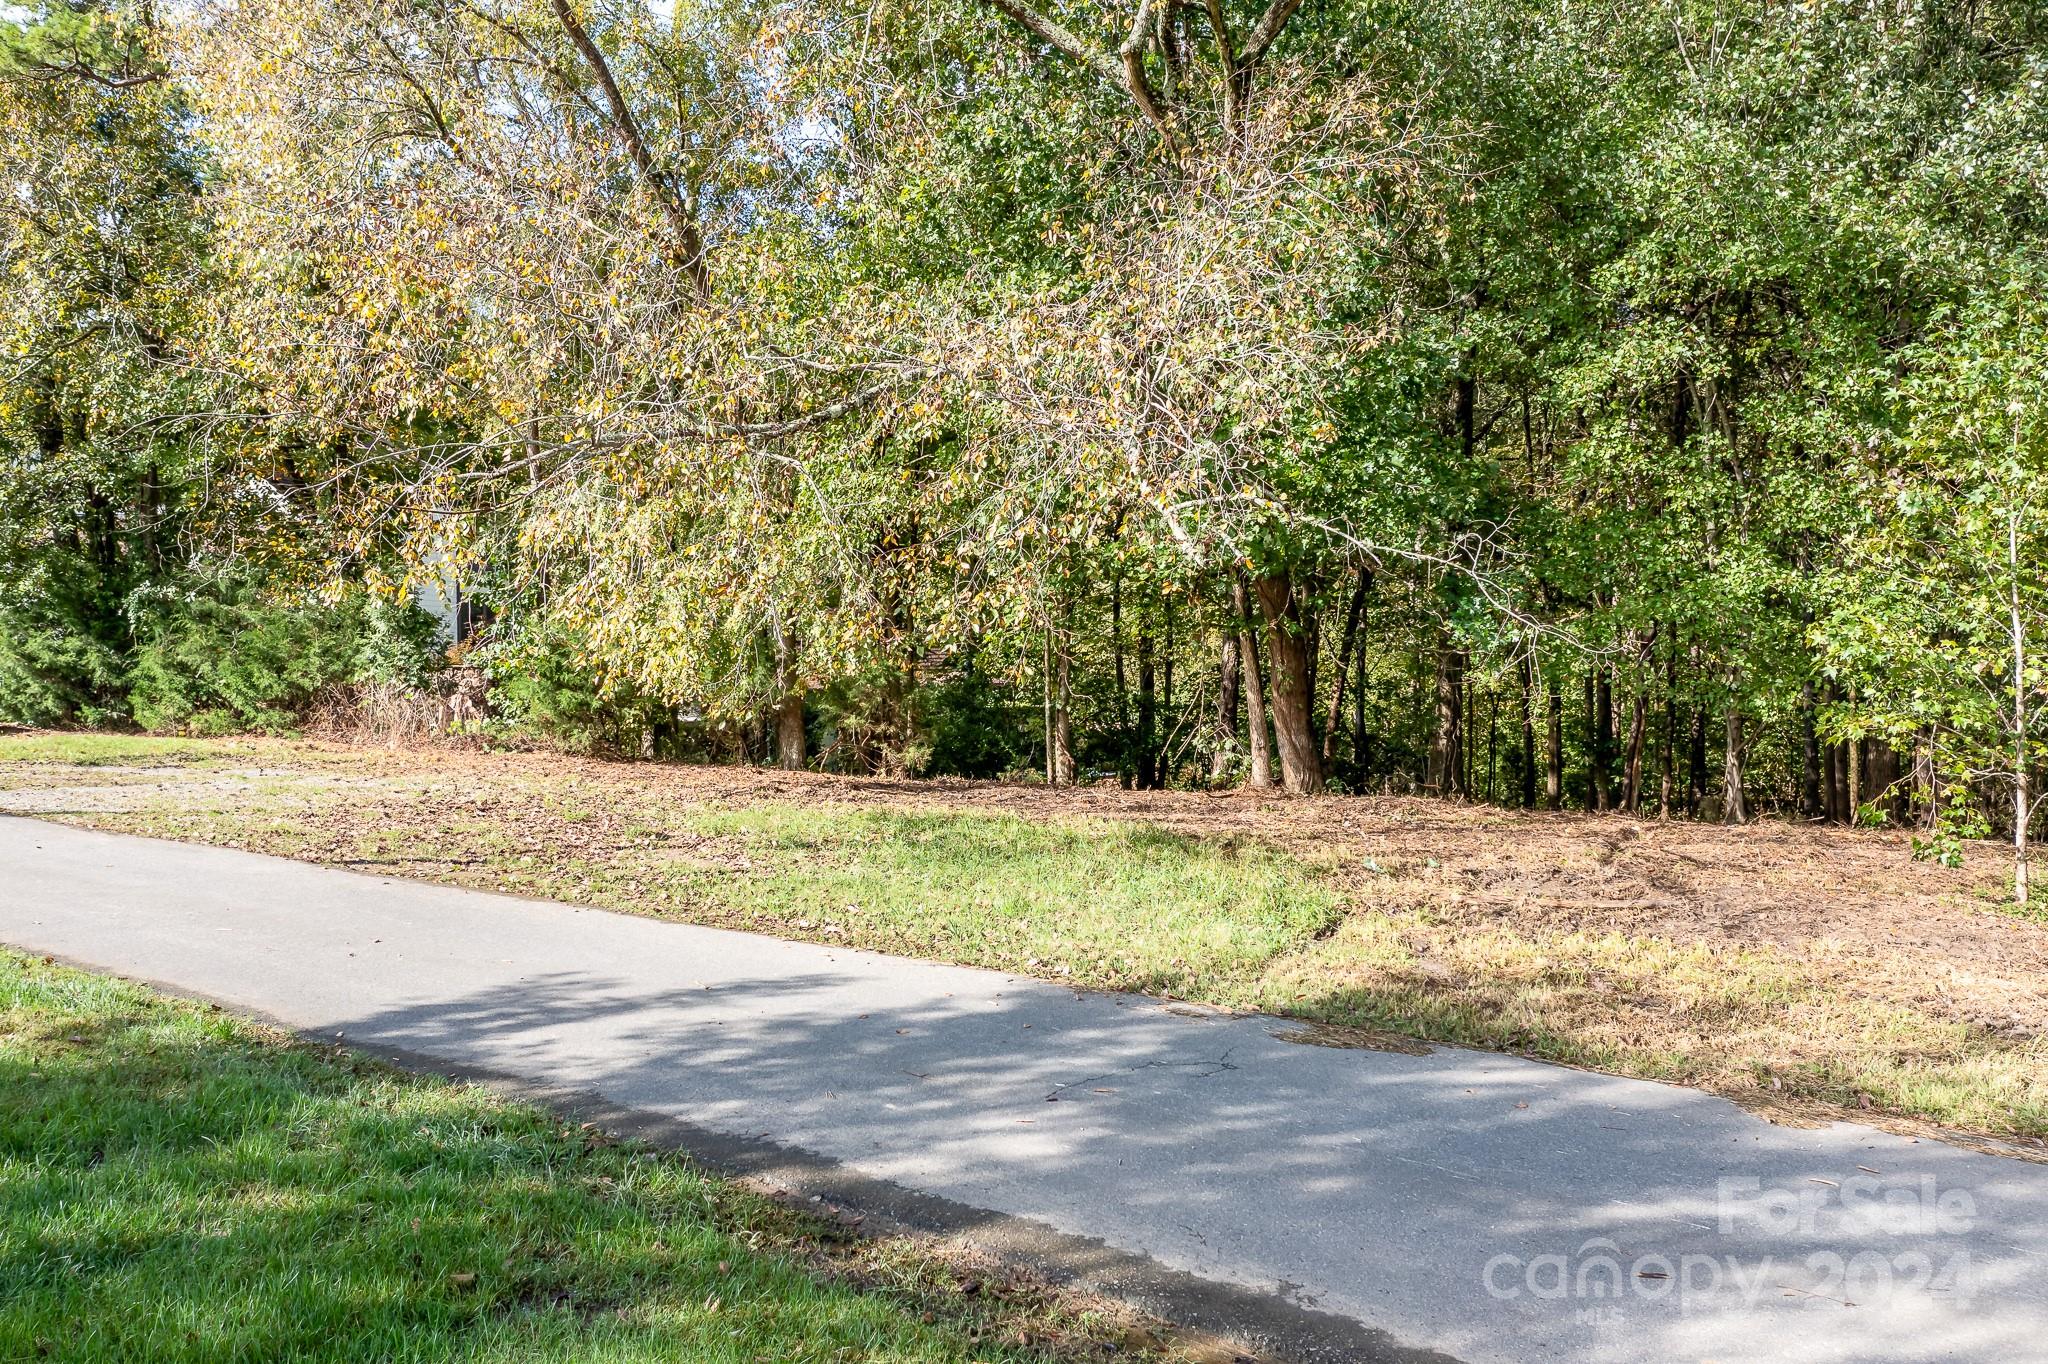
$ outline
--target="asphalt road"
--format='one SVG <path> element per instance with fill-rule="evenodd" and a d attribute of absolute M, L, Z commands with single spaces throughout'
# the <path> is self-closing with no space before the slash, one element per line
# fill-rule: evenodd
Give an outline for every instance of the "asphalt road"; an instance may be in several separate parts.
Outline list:
<path fill-rule="evenodd" d="M 1842 1124 L 1823 1129 L 1780 1128 L 1698 1092 L 1447 1047 L 1422 1055 L 1290 1043 L 1294 1026 L 966 969 L 335 871 L 276 859 L 0 817 L 0 941 L 220 1001 L 301 1030 L 448 1071 L 506 1077 L 735 1167 L 763 1170 L 886 1222 L 943 1227 L 1296 1359 L 1593 1362 L 2048 1361 L 2048 1167 Z"/>

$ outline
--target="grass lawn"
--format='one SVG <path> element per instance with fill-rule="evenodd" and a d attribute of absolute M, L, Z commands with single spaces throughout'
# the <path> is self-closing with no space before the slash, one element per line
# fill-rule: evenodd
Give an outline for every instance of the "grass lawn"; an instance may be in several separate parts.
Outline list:
<path fill-rule="evenodd" d="M 1746 829 L 1495 810 L 1419 799 L 1273 798 L 854 780 L 746 769 L 602 763 L 553 755 L 369 750 L 303 741 L 0 736 L 0 801 L 68 821 L 697 922 L 1028 973 L 1080 986 L 1165 993 L 1228 1007 L 1261 1009 L 1376 1034 L 1467 1044 L 1709 1089 L 1791 1121 L 1853 1119 L 2041 1145 L 2048 1136 L 2048 925 L 2014 916 L 2001 903 L 2002 859 L 1987 846 L 1962 871 L 1912 861 L 1904 835 L 1760 824 Z"/>
<path fill-rule="evenodd" d="M 736 845 L 745 857 L 776 867 L 773 875 L 741 875 L 715 868 L 690 871 L 664 887 L 678 907 L 708 900 L 740 924 L 775 931 L 793 927 L 815 936 L 857 935 L 862 946 L 1076 980 L 1098 987 L 1184 995 L 1246 985 L 1280 952 L 1337 926 L 1342 902 L 1330 878 L 1302 860 L 1258 843 L 1212 842 L 1140 822 L 1088 818 L 1033 822 L 1013 814 L 936 810 L 842 809 L 766 804 L 697 813 L 686 824 L 691 833 Z"/>
<path fill-rule="evenodd" d="M 71 733 L 4 735 L 7 758 L 17 762 L 48 762 L 84 767 L 143 764 L 154 767 L 185 764 L 220 764 L 230 760 L 234 749 L 220 742 L 115 734 Z"/>
<path fill-rule="evenodd" d="M 852 1240 L 765 1197 L 700 1174 L 678 1159 L 620 1144 L 477 1089 L 417 1078 L 123 983 L 0 952 L 0 1360 L 139 1361 L 672 1361 L 946 1361 L 1160 1357 L 1129 1346 L 1130 1325 L 1011 1280 L 1001 1292 L 906 1241 Z"/>

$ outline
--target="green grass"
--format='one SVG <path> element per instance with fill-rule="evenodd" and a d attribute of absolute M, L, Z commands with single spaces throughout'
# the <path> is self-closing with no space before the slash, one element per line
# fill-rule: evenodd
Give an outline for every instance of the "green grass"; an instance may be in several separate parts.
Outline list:
<path fill-rule="evenodd" d="M 650 1152 L 625 1147 L 479 1090 L 411 1077 L 337 1051 L 305 1046 L 197 1005 L 165 1000 L 132 986 L 0 952 L 0 1360 L 103 1361 L 657 1361 L 949 1361 L 1044 1358 L 989 1340 L 1005 1307 L 988 1293 L 933 1308 L 929 1265 L 868 1250 L 862 1278 L 896 1276 L 899 1292 L 862 1292 L 805 1261 L 821 1225 Z"/>
<path fill-rule="evenodd" d="M 692 871 L 684 883 L 744 920 L 857 942 L 861 946 L 1035 973 L 1101 987 L 1174 992 L 1251 977 L 1279 954 L 1336 924 L 1342 908 L 1324 871 L 1262 845 L 1194 839 L 1145 823 L 1088 819 L 1033 822 L 1012 815 L 943 811 L 886 811 L 762 804 L 696 814 L 687 822 L 699 834 L 737 841 L 763 872 Z"/>
<path fill-rule="evenodd" d="M 0 741 L 0 762 L 35 763 L 61 763 L 79 766 L 155 766 L 218 765 L 225 761 L 223 743 L 151 736 L 86 733 L 39 733 L 27 735 L 9 735 Z"/>

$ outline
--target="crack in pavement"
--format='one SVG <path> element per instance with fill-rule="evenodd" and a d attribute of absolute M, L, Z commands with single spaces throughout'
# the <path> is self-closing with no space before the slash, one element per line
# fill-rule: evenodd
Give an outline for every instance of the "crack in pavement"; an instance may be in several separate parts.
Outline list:
<path fill-rule="evenodd" d="M 1234 1045 L 1216 1059 L 1178 1060 L 1156 1059 L 1070 1082 L 1056 1084 L 1045 1097 L 1046 1102 L 1056 1101 L 1068 1090 L 1095 1085 L 1100 1081 L 1119 1078 L 1157 1069 L 1174 1070 L 1203 1067 L 1208 1069 L 1189 1070 L 1192 1078 L 1205 1079 L 1240 1068 L 1228 1059 L 1237 1049 Z"/>

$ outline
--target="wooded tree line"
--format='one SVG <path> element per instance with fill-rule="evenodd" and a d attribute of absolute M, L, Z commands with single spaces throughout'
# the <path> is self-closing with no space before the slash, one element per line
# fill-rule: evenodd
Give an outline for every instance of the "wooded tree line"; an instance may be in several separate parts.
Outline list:
<path fill-rule="evenodd" d="M 2048 694 L 2048 304 L 2048 14 L 2029 0 L 1663 0 L 1627 9 L 1557 0 L 963 0 L 742 6 L 719 0 L 216 0 L 162 15 L 130 0 L 51 0 L 8 19 L 0 87 L 6 175 L 0 710 L 43 723 L 273 716 L 336 680 L 427 676 L 437 661 L 419 622 L 388 602 L 451 573 L 491 619 L 469 648 L 512 712 L 623 746 L 842 768 L 1424 792 L 1511 804 L 1706 816 L 1921 820 L 1932 855 L 1994 830 L 2024 851 L 2042 766 L 2029 740 Z"/>

